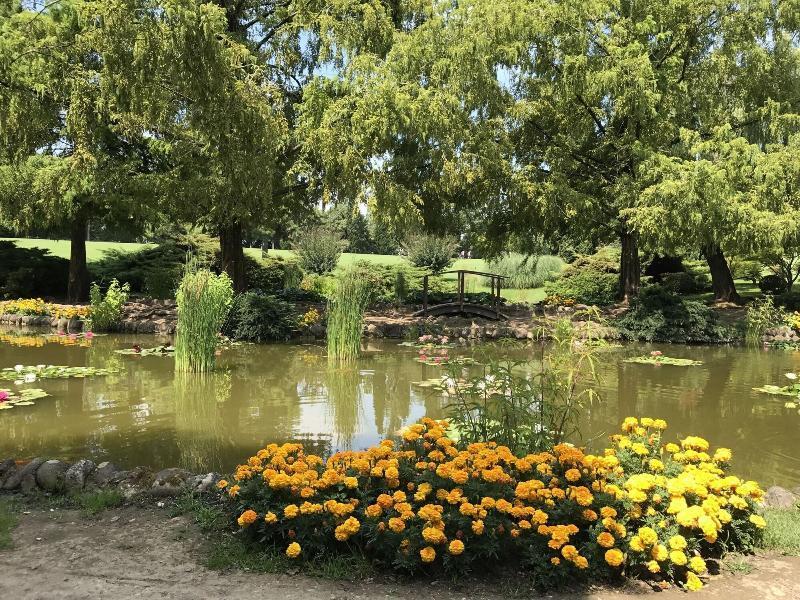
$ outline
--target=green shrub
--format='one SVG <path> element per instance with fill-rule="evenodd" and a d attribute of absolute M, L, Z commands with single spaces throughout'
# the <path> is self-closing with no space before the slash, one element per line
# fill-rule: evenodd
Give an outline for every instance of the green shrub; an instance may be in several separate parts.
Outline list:
<path fill-rule="evenodd" d="M 800 311 L 800 292 L 791 291 L 793 292 L 787 292 L 780 294 L 774 296 L 774 302 L 776 306 L 780 306 L 789 311 Z"/>
<path fill-rule="evenodd" d="M 783 325 L 787 316 L 785 310 L 775 305 L 774 297 L 768 295 L 763 298 L 756 299 L 748 305 L 746 319 L 746 331 L 745 338 L 747 343 L 754 346 L 761 345 L 763 336 L 767 329 L 778 326 Z"/>
<path fill-rule="evenodd" d="M 261 343 L 273 341 L 284 341 L 289 339 L 296 326 L 294 305 L 274 296 L 251 292 L 247 292 L 238 296 L 234 301 L 223 329 L 223 333 L 233 339 Z"/>
<path fill-rule="evenodd" d="M 783 277 L 773 274 L 762 277 L 759 283 L 759 287 L 764 294 L 782 294 L 786 292 L 788 287 L 786 281 Z"/>
<path fill-rule="evenodd" d="M 60 298 L 66 296 L 70 261 L 50 255 L 48 251 L 37 248 L 20 248 L 10 241 L 0 241 L 0 298 L 30 298 L 51 296 Z"/>
<path fill-rule="evenodd" d="M 654 285 L 642 290 L 625 315 L 617 321 L 621 334 L 628 340 L 685 343 L 721 343 L 731 341 L 733 335 L 731 331 L 719 323 L 716 313 L 702 302 L 686 300 L 658 285 Z"/>
<path fill-rule="evenodd" d="M 104 296 L 100 287 L 96 282 L 92 283 L 90 291 L 90 303 L 91 307 L 90 318 L 90 328 L 96 331 L 107 331 L 113 329 L 121 320 L 123 307 L 129 298 L 130 286 L 126 283 L 121 286 L 117 280 L 113 279 L 107 289 Z"/>
<path fill-rule="evenodd" d="M 269 257 L 265 259 L 257 259 L 246 255 L 245 273 L 248 289 L 265 293 L 275 293 L 288 288 L 298 287 L 302 278 L 302 270 L 297 262 L 293 260 L 285 260 L 279 257 Z"/>
<path fill-rule="evenodd" d="M 686 272 L 677 272 L 675 273 L 669 273 L 662 275 L 662 280 L 661 284 L 663 288 L 671 292 L 679 294 L 689 294 L 699 292 L 699 287 L 697 282 L 691 274 Z"/>
<path fill-rule="evenodd" d="M 564 261 L 556 256 L 545 255 L 541 256 L 528 256 L 516 253 L 510 253 L 498 259 L 489 261 L 487 265 L 489 272 L 507 277 L 501 284 L 507 288 L 518 289 L 537 288 L 542 287 L 546 282 L 556 280 L 559 276 L 564 267 Z M 490 283 L 487 277 L 487 285 Z"/>
<path fill-rule="evenodd" d="M 294 240 L 293 247 L 298 257 L 300 268 L 309 273 L 322 275 L 332 272 L 336 267 L 341 254 L 347 246 L 347 242 L 341 239 L 341 235 L 328 227 L 315 227 L 303 233 Z"/>
<path fill-rule="evenodd" d="M 548 296 L 558 296 L 562 298 L 570 298 L 580 303 L 601 305 L 601 306 L 613 304 L 616 300 L 619 284 L 619 276 L 615 274 L 597 271 L 592 269 L 577 269 L 570 265 L 557 281 L 545 283 L 545 291 Z"/>
<path fill-rule="evenodd" d="M 410 236 L 403 246 L 410 262 L 415 266 L 428 269 L 435 273 L 439 273 L 447 269 L 453 263 L 457 245 L 456 238 L 423 233 Z"/>

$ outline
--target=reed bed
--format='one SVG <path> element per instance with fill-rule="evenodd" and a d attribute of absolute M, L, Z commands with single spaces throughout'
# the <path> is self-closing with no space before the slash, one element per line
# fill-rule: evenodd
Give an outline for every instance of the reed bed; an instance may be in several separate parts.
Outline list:
<path fill-rule="evenodd" d="M 177 295 L 178 320 L 175 347 L 175 371 L 190 372 L 207 372 L 214 369 L 218 334 L 225 320 L 233 298 L 232 282 L 226 274 L 217 275 L 206 269 L 189 269 L 180 282 Z"/>
<path fill-rule="evenodd" d="M 371 299 L 372 287 L 369 281 L 351 272 L 346 272 L 340 278 L 334 292 L 328 302 L 327 346 L 329 362 L 340 363 L 354 362 L 360 353 L 363 324 L 365 311 Z"/>

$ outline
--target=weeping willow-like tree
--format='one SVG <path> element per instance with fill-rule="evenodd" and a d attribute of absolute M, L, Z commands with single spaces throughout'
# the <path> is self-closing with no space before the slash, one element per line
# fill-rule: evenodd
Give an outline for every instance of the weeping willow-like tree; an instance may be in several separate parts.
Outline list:
<path fill-rule="evenodd" d="M 206 269 L 189 269 L 180 283 L 177 293 L 178 319 L 175 346 L 175 371 L 192 372 L 206 372 L 214 369 L 218 334 L 224 322 L 233 299 L 232 282 L 226 274 L 217 275 Z"/>

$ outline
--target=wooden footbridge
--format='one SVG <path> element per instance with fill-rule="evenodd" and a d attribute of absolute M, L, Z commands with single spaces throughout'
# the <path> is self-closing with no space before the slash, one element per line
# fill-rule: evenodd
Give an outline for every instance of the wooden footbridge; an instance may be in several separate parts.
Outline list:
<path fill-rule="evenodd" d="M 423 308 L 412 316 L 437 316 L 456 315 L 475 316 L 495 320 L 505 320 L 509 318 L 500 312 L 501 300 L 501 281 L 507 277 L 495 274 L 466 270 L 446 271 L 436 275 L 457 274 L 458 296 L 456 301 L 430 306 L 428 301 L 429 275 L 423 276 Z M 488 278 L 491 284 L 491 304 L 489 305 L 465 301 L 465 283 L 466 275 L 475 275 Z"/>

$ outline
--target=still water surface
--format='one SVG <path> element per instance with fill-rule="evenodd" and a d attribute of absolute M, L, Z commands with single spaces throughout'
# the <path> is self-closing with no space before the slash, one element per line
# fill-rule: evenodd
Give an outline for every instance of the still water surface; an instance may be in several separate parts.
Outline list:
<path fill-rule="evenodd" d="M 414 384 L 440 375 L 443 369 L 416 362 L 416 350 L 389 342 L 370 342 L 362 359 L 351 369 L 328 369 L 324 348 L 316 345 L 245 345 L 224 350 L 218 359 L 219 371 L 210 376 L 174 375 L 172 357 L 128 357 L 112 352 L 138 343 L 145 347 L 168 341 L 151 336 L 111 335 L 80 343 L 66 343 L 34 333 L 23 337 L 0 332 L 0 368 L 21 364 L 50 364 L 76 366 L 116 366 L 122 371 L 109 377 L 62 380 L 41 380 L 32 385 L 52 394 L 30 406 L 0 412 L 0 457 L 30 458 L 37 456 L 67 459 L 89 457 L 97 462 L 110 459 L 121 466 L 181 466 L 189 469 L 226 471 L 267 443 L 299 440 L 323 455 L 342 448 L 364 448 L 425 415 L 443 417 L 445 400 L 433 391 Z M 768 485 L 800 485 L 800 416 L 796 410 L 783 407 L 786 399 L 753 392 L 752 388 L 768 383 L 784 385 L 786 371 L 800 371 L 800 353 L 735 347 L 704 347 L 628 345 L 602 355 L 603 398 L 587 410 L 580 429 L 596 450 L 626 415 L 666 418 L 671 436 L 699 435 L 733 449 L 736 473 Z M 703 366 L 681 367 L 624 364 L 622 358 L 648 353 L 656 348 L 668 355 L 703 360 Z"/>

